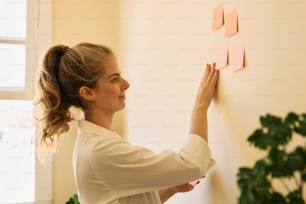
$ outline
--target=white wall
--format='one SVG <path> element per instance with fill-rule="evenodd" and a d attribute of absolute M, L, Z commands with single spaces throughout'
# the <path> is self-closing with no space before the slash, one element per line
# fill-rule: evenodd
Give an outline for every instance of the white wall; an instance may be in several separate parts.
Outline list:
<path fill-rule="evenodd" d="M 119 44 L 119 50 L 126 76 L 132 85 L 128 91 L 127 118 L 127 135 L 132 142 L 146 146 L 157 152 L 165 148 L 171 148 L 178 149 L 187 134 L 189 125 L 189 117 L 195 93 L 206 63 L 214 61 L 217 55 L 217 49 L 222 43 L 227 42 L 230 49 L 242 42 L 245 46 L 246 54 L 246 69 L 235 73 L 227 69 L 221 71 L 217 96 L 209 111 L 209 142 L 217 164 L 197 188 L 188 194 L 177 195 L 168 202 L 172 204 L 194 204 L 205 203 L 218 204 L 223 203 L 232 204 L 236 203 L 239 192 L 236 184 L 236 175 L 238 167 L 244 165 L 250 165 L 260 157 L 261 153 L 247 143 L 246 139 L 259 124 L 258 117 L 268 112 L 282 116 L 290 111 L 305 112 L 306 96 L 306 63 L 305 58 L 306 42 L 305 38 L 306 34 L 306 1 L 302 0 L 238 1 L 223 0 L 225 14 L 234 8 L 238 8 L 239 33 L 228 39 L 224 37 L 224 27 L 217 31 L 211 31 L 212 11 L 221 2 L 213 0 L 156 0 L 152 1 L 140 0 L 121 0 L 119 16 L 121 40 Z"/>
<path fill-rule="evenodd" d="M 230 49 L 239 43 L 245 43 L 247 65 L 245 70 L 235 73 L 225 69 L 221 71 L 218 94 L 209 111 L 209 141 L 217 164 L 207 176 L 208 177 L 190 193 L 177 195 L 168 202 L 172 204 L 196 204 L 203 203 L 218 204 L 223 203 L 234 204 L 238 195 L 235 175 L 239 165 L 251 165 L 261 154 L 247 144 L 246 138 L 258 125 L 258 116 L 268 112 L 283 115 L 290 111 L 305 112 L 306 96 L 305 88 L 306 63 L 305 59 L 306 41 L 306 27 L 304 22 L 306 18 L 306 0 L 235 1 L 223 0 L 225 13 L 234 8 L 238 8 L 239 33 L 228 40 L 224 38 L 224 27 L 215 32 L 211 31 L 212 9 L 221 2 L 212 0 L 94 0 L 86 2 L 70 0 L 63 1 L 53 1 L 53 43 L 64 43 L 72 45 L 81 41 L 98 42 L 112 47 L 118 55 L 122 70 L 131 84 L 127 97 L 127 134 L 130 140 L 158 151 L 168 147 L 178 149 L 187 134 L 189 125 L 189 116 L 195 93 L 206 63 L 214 61 L 217 54 L 217 46 L 228 41 Z M 54 160 L 53 188 L 54 204 L 63 203 L 75 190 L 71 165 L 71 154 L 74 141 L 75 127 L 64 139 L 59 151 Z M 116 120 L 119 132 L 125 133 L 125 115 Z"/>

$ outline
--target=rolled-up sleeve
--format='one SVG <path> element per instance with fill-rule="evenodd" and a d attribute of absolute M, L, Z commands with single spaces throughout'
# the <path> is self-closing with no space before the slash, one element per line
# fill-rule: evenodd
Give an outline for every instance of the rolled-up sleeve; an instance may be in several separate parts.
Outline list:
<path fill-rule="evenodd" d="M 166 150 L 159 154 L 157 154 L 145 148 L 131 145 L 126 141 L 119 137 L 105 138 L 94 144 L 91 153 L 91 167 L 94 171 L 110 188 L 115 189 L 126 196 L 133 194 L 133 192 L 141 193 L 181 184 L 203 177 L 214 162 L 211 158 L 211 153 L 207 142 L 197 135 L 194 134 L 189 136 L 185 144 L 179 152 L 176 152 L 172 150 Z"/>
<path fill-rule="evenodd" d="M 195 162 L 195 165 L 197 163 L 200 170 L 200 176 L 204 176 L 207 171 L 215 164 L 215 162 L 211 157 L 211 152 L 209 147 L 206 141 L 199 136 L 195 134 L 192 134 L 187 140 L 184 147 L 182 148 L 181 152 L 178 153 L 181 155 L 185 155 L 181 157 L 188 157 Z"/>

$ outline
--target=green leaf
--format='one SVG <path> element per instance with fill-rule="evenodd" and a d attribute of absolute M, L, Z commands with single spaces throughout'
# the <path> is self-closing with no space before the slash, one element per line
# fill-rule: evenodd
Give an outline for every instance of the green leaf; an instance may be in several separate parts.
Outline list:
<path fill-rule="evenodd" d="M 286 200 L 280 193 L 274 192 L 271 194 L 271 196 L 268 203 L 271 204 L 286 204 Z"/>
<path fill-rule="evenodd" d="M 78 204 L 79 203 L 78 199 L 78 195 L 76 194 L 75 193 L 72 197 L 72 198 L 74 202 L 74 204 Z"/>
<path fill-rule="evenodd" d="M 267 127 L 267 128 L 275 126 L 279 126 L 282 122 L 281 118 L 270 114 L 266 114 L 266 116 L 260 116 L 260 122 L 262 126 L 263 127 Z"/>
<path fill-rule="evenodd" d="M 302 181 L 306 182 L 306 171 L 303 172 L 301 178 L 302 176 Z"/>
<path fill-rule="evenodd" d="M 249 168 L 245 167 L 241 167 L 240 169 L 239 167 L 239 172 L 237 174 L 238 179 L 237 183 L 239 187 L 241 190 L 246 189 L 247 189 L 250 183 L 250 180 L 254 174 L 252 170 Z"/>
<path fill-rule="evenodd" d="M 255 180 L 254 185 L 255 183 L 254 188 L 259 194 L 265 193 L 263 194 L 267 194 L 268 193 L 271 186 L 271 184 L 269 180 L 265 177 L 256 177 Z"/>
<path fill-rule="evenodd" d="M 257 177 L 265 177 L 269 172 L 269 166 L 265 160 L 263 159 L 259 160 L 255 163 L 255 164 L 253 168 L 254 172 L 255 173 Z"/>
<path fill-rule="evenodd" d="M 256 198 L 253 191 L 251 190 L 246 192 L 249 203 L 254 203 L 256 199 Z"/>
<path fill-rule="evenodd" d="M 289 172 L 289 170 L 287 166 L 286 165 L 286 155 L 285 151 L 281 150 L 280 150 L 277 148 L 272 148 L 269 153 L 268 156 L 271 162 L 271 165 L 269 166 L 270 172 L 271 170 L 272 177 L 284 177 L 288 176 Z"/>
<path fill-rule="evenodd" d="M 75 193 L 73 196 L 69 198 L 69 200 L 65 203 L 68 204 L 79 204 L 78 197 L 77 193 L 76 195 Z"/>
<path fill-rule="evenodd" d="M 251 169 L 247 167 L 241 167 L 240 166 L 238 175 L 249 175 L 253 173 L 252 169 Z"/>
<path fill-rule="evenodd" d="M 266 134 L 269 139 L 270 143 L 269 145 L 272 147 L 276 147 L 280 145 L 284 145 L 288 143 L 292 138 L 292 132 L 290 128 L 287 124 L 281 124 L 283 125 L 272 127 L 270 127 L 267 132 L 267 134 Z"/>
<path fill-rule="evenodd" d="M 295 113 L 293 112 L 289 112 L 286 117 L 284 121 L 285 123 L 289 125 L 293 124 L 297 121 L 298 121 L 299 116 Z"/>
<path fill-rule="evenodd" d="M 254 196 L 252 195 L 252 191 L 248 189 L 242 189 L 242 193 L 241 193 L 239 198 L 238 199 L 238 203 L 241 204 L 249 204 L 254 202 Z"/>
<path fill-rule="evenodd" d="M 299 126 L 298 128 L 297 126 L 297 132 L 303 136 L 306 136 L 306 122 L 302 121 L 300 121 Z"/>
<path fill-rule="evenodd" d="M 297 147 L 295 151 L 289 154 L 288 153 L 287 164 L 288 168 L 292 171 L 294 171 L 298 170 L 303 171 L 305 167 L 306 162 L 306 158 L 304 157 L 304 153 L 303 148 L 299 147 Z"/>
<path fill-rule="evenodd" d="M 262 127 L 269 127 L 270 124 L 268 119 L 264 116 L 260 116 L 260 123 Z"/>
<path fill-rule="evenodd" d="M 294 190 L 296 191 L 293 191 L 287 195 L 288 201 L 289 199 L 289 204 L 305 204 L 302 197 L 302 192 L 298 190 Z"/>
<path fill-rule="evenodd" d="M 263 129 L 258 129 L 254 131 L 252 135 L 249 136 L 248 141 L 254 145 L 256 147 L 260 149 L 264 150 L 268 148 L 270 144 L 270 140 L 269 139 L 264 133 L 262 130 Z"/>
<path fill-rule="evenodd" d="M 67 204 L 74 204 L 74 202 L 71 197 L 66 203 Z"/>
<path fill-rule="evenodd" d="M 241 178 L 242 179 L 238 179 L 237 183 L 239 188 L 242 190 L 248 188 L 249 184 L 249 181 L 247 179 Z"/>

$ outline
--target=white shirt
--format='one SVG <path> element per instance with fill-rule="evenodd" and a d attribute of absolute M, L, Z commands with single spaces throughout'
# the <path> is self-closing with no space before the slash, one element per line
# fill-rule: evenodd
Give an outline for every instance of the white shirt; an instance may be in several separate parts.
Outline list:
<path fill-rule="evenodd" d="M 171 150 L 167 150 L 159 154 L 154 153 L 146 148 L 131 145 L 127 141 L 117 134 L 107 129 L 85 120 L 81 120 L 78 125 L 79 129 L 79 133 L 76 140 L 73 156 L 73 165 L 75 180 L 77 185 L 80 203 L 83 204 L 160 204 L 161 202 L 159 197 L 158 190 L 190 182 L 196 179 L 203 177 L 214 162 L 211 158 L 210 150 L 206 142 L 202 138 L 197 135 L 191 135 L 183 148 L 178 153 Z"/>

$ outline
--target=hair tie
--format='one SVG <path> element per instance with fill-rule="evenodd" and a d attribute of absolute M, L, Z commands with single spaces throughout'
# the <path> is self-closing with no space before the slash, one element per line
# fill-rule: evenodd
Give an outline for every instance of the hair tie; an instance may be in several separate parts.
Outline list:
<path fill-rule="evenodd" d="M 66 53 L 70 48 L 67 46 L 63 45 L 63 47 L 61 47 L 61 52 L 58 54 L 60 54 L 59 59 L 61 59 Z"/>
<path fill-rule="evenodd" d="M 62 88 L 62 83 L 60 77 L 60 63 L 62 58 L 67 52 L 70 48 L 68 47 L 70 46 L 60 45 L 57 50 L 56 55 L 57 60 L 56 58 L 55 73 L 55 78 L 58 85 L 59 86 L 62 98 L 66 97 L 65 96 L 63 86 Z"/>

